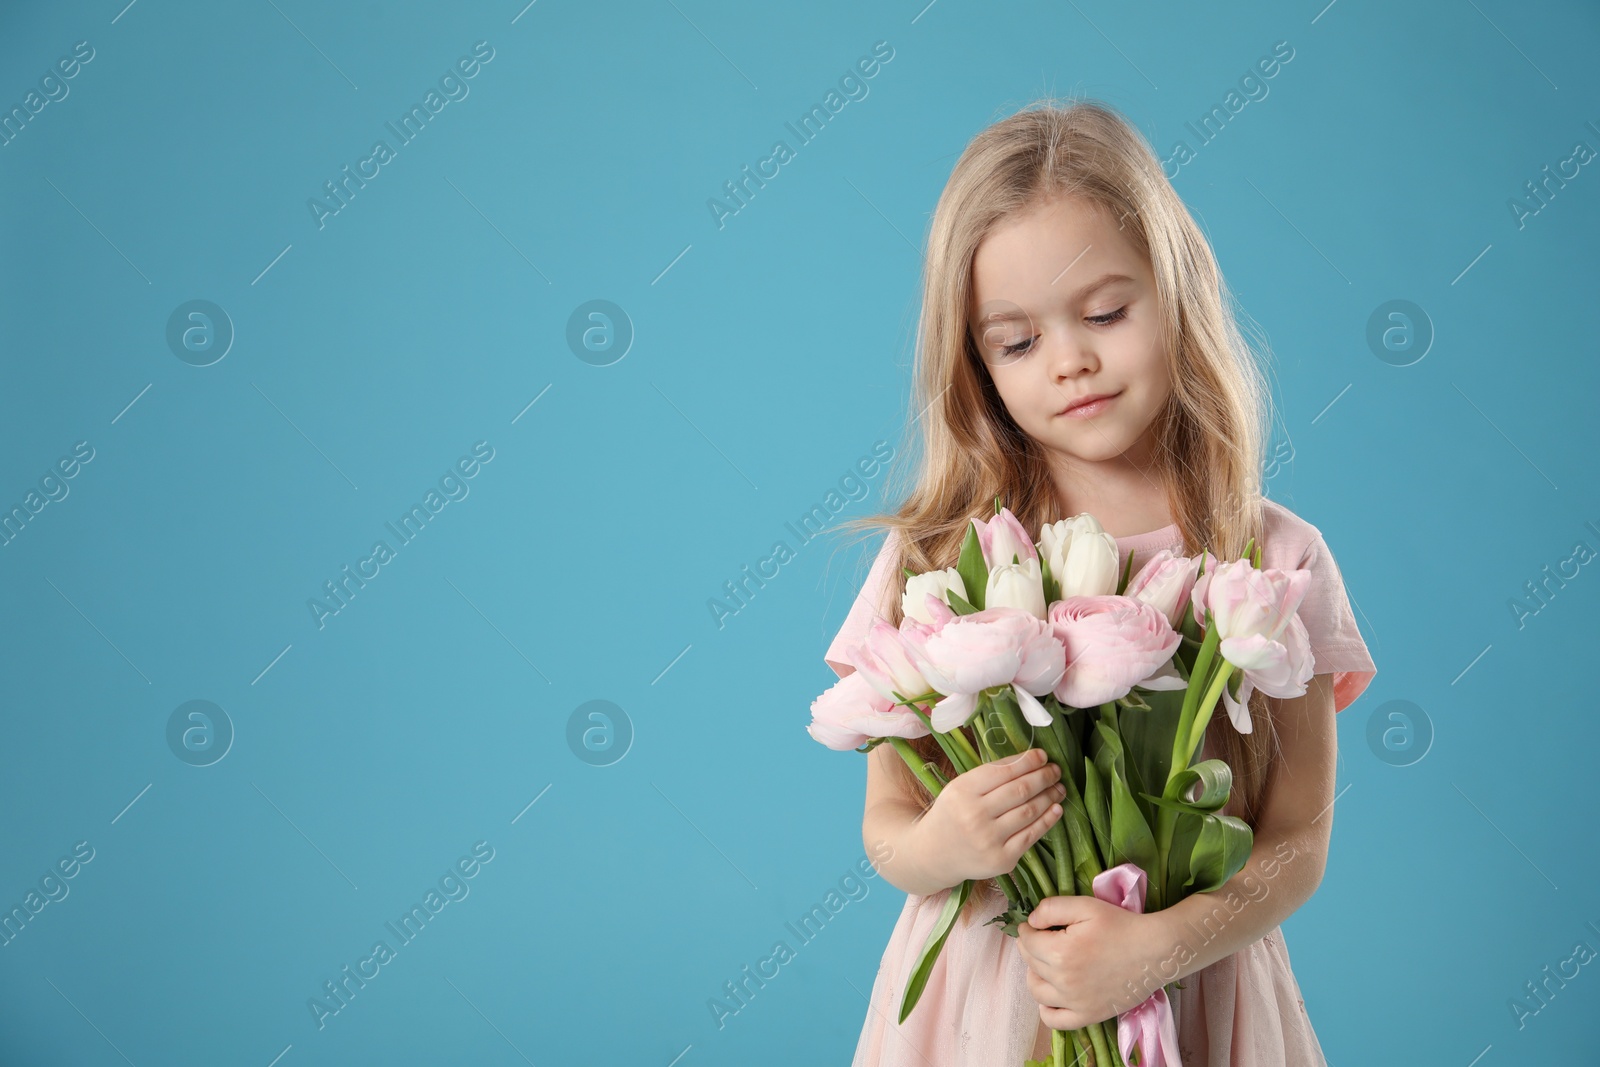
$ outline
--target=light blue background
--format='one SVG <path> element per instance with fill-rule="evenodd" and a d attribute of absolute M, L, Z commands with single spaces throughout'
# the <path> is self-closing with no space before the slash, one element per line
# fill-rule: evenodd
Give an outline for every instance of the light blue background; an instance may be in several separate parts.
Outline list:
<path fill-rule="evenodd" d="M 841 1064 L 849 1061 L 879 957 L 905 897 L 878 878 L 719 1030 L 707 1005 L 861 859 L 862 757 L 825 751 L 803 732 L 809 700 L 834 680 L 821 658 L 877 545 L 813 540 L 720 629 L 707 605 L 882 440 L 900 452 L 925 224 L 956 155 L 976 131 L 1045 92 L 1084 92 L 1123 108 L 1164 154 L 1280 40 L 1295 57 L 1174 179 L 1274 351 L 1280 414 L 1269 493 L 1321 529 L 1340 563 L 1380 675 L 1340 720 L 1339 799 L 1330 867 L 1320 890 L 1284 927 L 1308 1008 L 1332 1064 L 1513 1064 L 1592 1059 L 1600 978 L 1589 965 L 1519 1030 L 1508 1003 L 1582 941 L 1599 948 L 1592 681 L 1599 576 L 1586 566 L 1520 628 L 1508 603 L 1582 542 L 1600 549 L 1595 403 L 1600 170 L 1589 164 L 1519 229 L 1507 202 L 1581 140 L 1600 150 L 1599 17 L 1591 5 L 1464 2 L 1249 5 L 727 3 L 209 4 L 46 4 L 0 16 L 0 104 L 9 109 L 80 39 L 95 56 L 0 154 L 4 198 L 0 505 L 9 510 L 81 439 L 95 456 L 0 554 L 5 613 L 0 904 L 9 910 L 80 839 L 95 856 L 0 954 L 0 1060 L 9 1065 L 454 1063 Z M 307 1004 L 479 840 L 496 850 L 469 888 L 319 1031 Z M 495 459 L 320 630 L 305 605 L 480 440 Z M 320 230 L 306 205 L 482 39 L 495 50 L 468 87 Z M 895 50 L 868 87 L 720 230 L 705 202 L 756 161 L 879 40 Z M 220 304 L 238 333 L 225 359 L 195 368 L 167 347 L 168 316 L 194 298 Z M 1425 359 L 1395 367 L 1367 348 L 1368 316 L 1392 298 L 1420 304 L 1437 334 Z M 220 704 L 237 732 L 224 759 L 197 769 L 167 747 L 168 717 L 193 698 Z M 565 339 L 573 310 L 595 298 L 618 304 L 637 333 L 625 358 L 603 367 L 578 359 Z M 568 717 L 595 698 L 623 708 L 635 734 L 624 759 L 591 767 L 567 747 Z M 1368 721 L 1396 699 L 1419 706 L 1436 734 L 1423 760 L 1394 767 L 1367 744 Z M 848 514 L 887 508 L 881 475 Z"/>

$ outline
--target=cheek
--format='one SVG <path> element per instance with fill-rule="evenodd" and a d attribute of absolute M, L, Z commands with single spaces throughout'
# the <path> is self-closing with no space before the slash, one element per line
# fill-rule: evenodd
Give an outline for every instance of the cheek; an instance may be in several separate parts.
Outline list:
<path fill-rule="evenodd" d="M 991 372 L 991 377 L 1005 407 L 1020 424 L 1029 417 L 1031 407 L 1029 399 L 1034 389 L 1024 374 L 1018 372 L 1021 368 L 1011 367 Z"/>
<path fill-rule="evenodd" d="M 1150 332 L 1128 338 L 1129 345 L 1127 365 L 1142 391 L 1152 402 L 1162 401 L 1170 388 L 1169 371 L 1158 338 Z"/>

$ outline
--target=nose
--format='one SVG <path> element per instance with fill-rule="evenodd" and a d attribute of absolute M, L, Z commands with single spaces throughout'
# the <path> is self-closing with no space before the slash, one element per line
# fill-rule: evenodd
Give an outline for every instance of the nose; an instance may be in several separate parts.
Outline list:
<path fill-rule="evenodd" d="M 1071 378 L 1098 368 L 1098 360 L 1093 350 L 1092 339 L 1080 336 L 1069 330 L 1057 330 L 1045 341 L 1052 375 L 1058 380 Z"/>

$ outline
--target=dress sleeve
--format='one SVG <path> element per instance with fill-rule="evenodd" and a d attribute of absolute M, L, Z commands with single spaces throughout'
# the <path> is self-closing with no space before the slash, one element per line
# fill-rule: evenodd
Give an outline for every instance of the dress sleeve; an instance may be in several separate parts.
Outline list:
<path fill-rule="evenodd" d="M 824 654 L 825 661 L 842 679 L 857 669 L 845 659 L 850 648 L 864 639 L 873 619 L 879 615 L 888 601 L 889 594 L 901 587 L 890 573 L 891 559 L 898 554 L 899 530 L 890 529 L 863 585 L 852 605 L 843 624 Z"/>
<path fill-rule="evenodd" d="M 1358 698 L 1376 674 L 1374 662 L 1358 629 L 1341 573 L 1330 550 L 1319 533 L 1309 541 L 1297 566 L 1312 571 L 1312 581 L 1300 608 L 1300 616 L 1306 627 L 1312 649 L 1315 674 L 1332 674 L 1335 712 L 1342 710 Z"/>

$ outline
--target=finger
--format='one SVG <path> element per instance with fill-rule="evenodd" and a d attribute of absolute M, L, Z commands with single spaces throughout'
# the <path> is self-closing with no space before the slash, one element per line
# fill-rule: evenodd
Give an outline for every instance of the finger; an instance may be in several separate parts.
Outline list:
<path fill-rule="evenodd" d="M 1067 1031 L 1078 1029 L 1089 1024 L 1090 1020 L 1071 1010 L 1051 1007 L 1040 1006 L 1040 1017 L 1044 1024 L 1052 1029 Z"/>
<path fill-rule="evenodd" d="M 1064 790 L 1057 786 L 1036 795 L 1024 803 L 997 816 L 995 822 L 998 831 L 1005 839 L 1029 831 L 1034 823 L 1044 820 L 1039 832 L 1042 836 L 1054 823 L 1054 819 L 1045 818 L 1053 806 L 1056 811 L 1056 817 L 1060 815 L 1060 802 L 1064 795 Z"/>
<path fill-rule="evenodd" d="M 1065 926 L 1089 918 L 1088 909 L 1085 905 L 1087 900 L 1092 899 L 1079 896 L 1055 896 L 1045 898 L 1028 916 L 1028 925 L 1037 930 L 1044 930 L 1054 926 Z"/>
<path fill-rule="evenodd" d="M 1009 789 L 1025 790 L 1029 796 L 1042 791 L 1049 786 L 1061 782 L 1061 768 L 1053 763 L 1046 763 L 1006 782 L 993 787 L 987 792 L 1002 795 Z"/>
<path fill-rule="evenodd" d="M 984 793 L 981 798 L 986 811 L 996 817 L 1005 812 L 1022 805 L 1034 797 L 1046 792 L 1052 785 L 1062 785 L 1062 796 L 1066 788 L 1060 781 L 1060 770 L 1053 764 L 1047 764 L 1036 771 L 1011 780 Z"/>
<path fill-rule="evenodd" d="M 968 773 L 975 775 L 984 772 L 977 783 L 987 792 L 1000 788 L 1017 779 L 1046 765 L 1048 756 L 1042 749 L 1032 748 L 1018 754 L 984 764 Z"/>
<path fill-rule="evenodd" d="M 1052 801 L 1047 809 L 1029 822 L 1020 830 L 1008 836 L 1004 846 L 1019 855 L 1034 843 L 1043 837 L 1062 815 L 1061 805 Z"/>
<path fill-rule="evenodd" d="M 1042 961 L 1035 951 L 1036 946 L 1031 944 L 1031 939 L 1044 936 L 1042 932 L 1035 930 L 1027 924 L 1023 923 L 1018 925 L 1017 950 L 1024 960 L 1030 976 L 1037 977 L 1036 972 L 1037 967 L 1041 965 Z"/>

